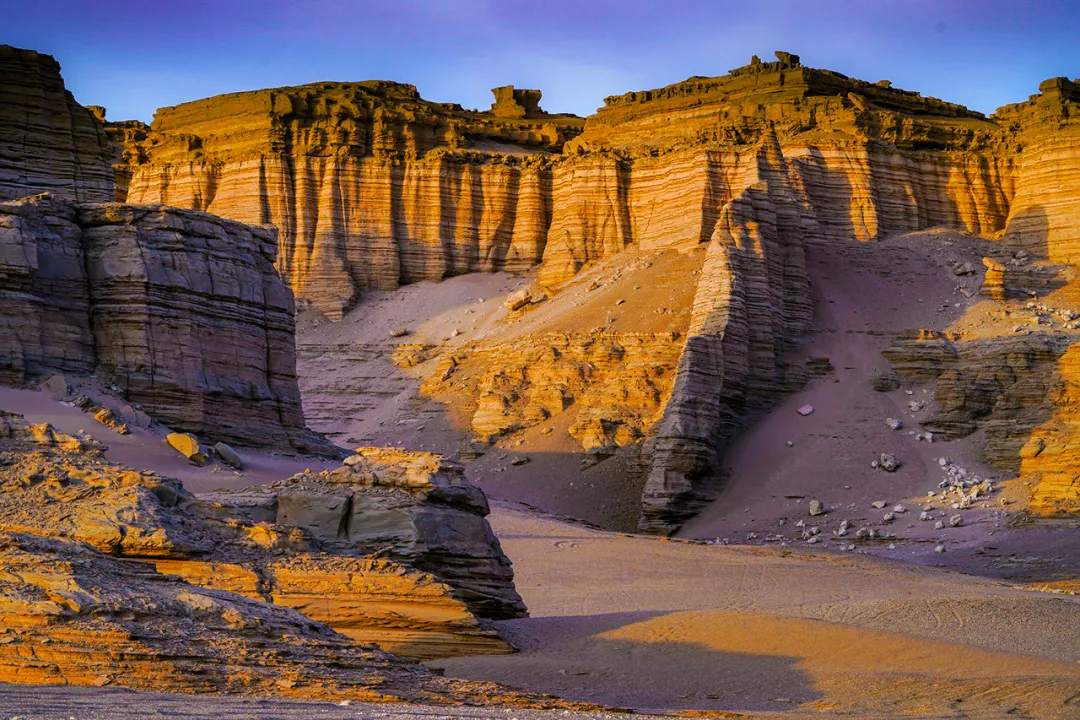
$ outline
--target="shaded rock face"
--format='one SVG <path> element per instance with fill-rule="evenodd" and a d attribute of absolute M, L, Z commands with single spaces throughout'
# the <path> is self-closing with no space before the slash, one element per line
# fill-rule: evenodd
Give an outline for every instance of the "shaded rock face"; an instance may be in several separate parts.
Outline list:
<path fill-rule="evenodd" d="M 244 511 L 253 518 L 300 526 L 331 546 L 388 549 L 388 556 L 438 576 L 477 616 L 493 619 L 523 617 L 527 611 L 513 585 L 513 570 L 484 517 L 490 512 L 483 492 L 466 481 L 460 466 L 445 461 L 437 454 L 378 448 L 359 448 L 339 469 L 319 474 L 303 473 L 275 484 L 207 495 L 204 500 Z"/>
<path fill-rule="evenodd" d="M 346 638 L 420 658 L 510 650 L 495 632 L 483 626 L 456 588 L 420 564 L 442 571 L 455 559 L 451 575 L 471 560 L 481 566 L 490 561 L 491 548 L 458 538 L 454 532 L 477 532 L 462 521 L 446 522 L 436 495 L 456 504 L 487 510 L 482 494 L 470 487 L 422 485 L 422 473 L 414 466 L 397 466 L 415 492 L 427 492 L 425 509 L 414 499 L 416 534 L 409 533 L 410 519 L 393 515 L 400 498 L 372 498 L 371 519 L 385 529 L 344 542 L 326 541 L 307 529 L 253 520 L 259 508 L 241 503 L 229 506 L 189 495 L 177 481 L 114 466 L 102 459 L 102 447 L 90 439 L 63 434 L 47 425 L 28 425 L 15 415 L 0 416 L 0 550 L 7 572 L 0 574 L 0 632 L 20 648 L 65 628 L 88 634 L 72 636 L 74 649 L 89 650 L 85 661 L 39 653 L 30 674 L 15 681 L 49 682 L 90 671 L 77 667 L 81 661 L 98 668 L 97 674 L 120 675 L 131 670 L 116 653 L 127 648 L 140 663 L 160 663 L 158 672 L 125 678 L 126 683 L 152 682 L 159 672 L 173 674 L 168 687 L 230 689 L 230 664 L 247 662 L 227 654 L 263 642 L 271 652 L 264 662 L 286 674 L 298 671 L 286 658 L 291 651 L 313 677 L 334 677 L 332 654 L 341 652 L 353 671 L 372 664 L 360 686 L 371 684 L 381 671 L 391 673 L 402 664 L 380 652 L 350 644 Z M 10 574 L 13 568 L 45 567 L 57 563 L 37 580 Z M 112 642 L 108 633 L 94 639 L 91 632 L 111 627 L 136 633 Z M 481 540 L 498 546 L 481 516 L 475 514 Z M 507 562 L 504 596 L 514 593 Z M 310 515 L 293 512 L 292 519 L 311 526 Z M 12 648 L 5 646 L 0 658 L 12 659 Z M 473 558 L 468 554 L 480 548 L 489 554 Z M 422 688 L 426 674 L 411 676 Z M 17 599 L 29 592 L 30 605 Z M 132 613 L 139 606 L 157 609 Z M 525 611 L 517 598 L 515 613 Z M 92 673 L 80 682 L 94 682 Z"/>
<path fill-rule="evenodd" d="M 83 202 L 105 202 L 113 199 L 113 172 L 109 161 L 110 145 L 100 122 L 90 110 L 79 105 L 65 88 L 58 64 L 51 56 L 0 44 L 0 201 L 47 191 Z"/>
<path fill-rule="evenodd" d="M 206 211 L 250 223 L 272 223 L 280 229 L 279 270 L 301 300 L 337 319 L 363 289 L 392 289 L 400 283 L 434 280 L 471 271 L 523 270 L 539 262 L 548 225 L 550 173 L 545 155 L 579 132 L 582 120 L 570 116 L 504 117 L 423 101 L 412 86 L 383 82 L 339 84 L 329 83 L 221 96 L 158 111 L 146 141 L 125 141 L 131 179 L 128 202 L 163 203 Z M 488 145 L 510 152 L 487 153 Z"/>
<path fill-rule="evenodd" d="M 741 427 L 741 419 L 762 409 L 784 391 L 785 377 L 780 355 L 809 324 L 812 317 L 803 241 L 818 231 L 806 197 L 786 167 L 774 137 L 762 144 L 748 173 L 752 186 L 723 207 L 715 227 L 695 297 L 690 326 L 671 397 L 645 445 L 648 467 L 639 526 L 646 531 L 669 532 L 710 499 L 709 484 L 719 473 L 719 460 L 724 443 Z"/>
<path fill-rule="evenodd" d="M 273 230 L 251 227 L 202 213 L 162 207 L 135 207 L 116 204 L 76 205 L 62 198 L 41 196 L 0 204 L 0 324 L 4 337 L 0 379 L 11 384 L 53 372 L 84 374 L 97 371 L 158 420 L 178 429 L 245 444 L 273 444 L 315 449 L 320 440 L 305 429 L 296 381 L 292 295 L 274 272 L 276 240 Z"/>

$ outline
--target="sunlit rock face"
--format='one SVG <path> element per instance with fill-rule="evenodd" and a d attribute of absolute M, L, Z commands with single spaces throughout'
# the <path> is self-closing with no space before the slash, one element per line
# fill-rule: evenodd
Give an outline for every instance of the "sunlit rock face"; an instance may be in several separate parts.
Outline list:
<path fill-rule="evenodd" d="M 373 644 L 418 658 L 511 650 L 494 631 L 481 625 L 467 590 L 467 559 L 481 565 L 496 553 L 507 565 L 503 597 L 513 596 L 512 614 L 525 612 L 510 583 L 509 566 L 481 515 L 472 538 L 485 545 L 486 553 L 471 558 L 475 546 L 458 545 L 457 564 L 445 562 L 440 554 L 464 525 L 432 529 L 448 498 L 467 495 L 476 504 L 478 490 L 446 476 L 437 458 L 370 454 L 334 473 L 377 474 L 381 481 L 329 482 L 357 499 L 352 516 L 367 532 L 341 541 L 310 526 L 312 515 L 331 506 L 331 495 L 304 488 L 318 483 L 314 476 L 287 484 L 293 498 L 302 493 L 310 513 L 292 516 L 308 528 L 256 518 L 268 505 L 242 501 L 258 497 L 280 502 L 273 493 L 198 498 L 187 492 L 178 481 L 113 465 L 104 459 L 101 443 L 4 413 L 0 419 L 0 553 L 6 570 L 0 585 L 0 676 L 5 682 L 90 684 L 185 692 L 208 691 L 284 692 L 296 687 L 308 698 L 431 699 L 458 697 L 469 686 L 438 678 L 419 665 L 388 654 Z M 417 547 L 414 538 L 384 531 L 409 492 L 412 503 L 396 517 L 413 517 L 426 533 Z M 430 541 L 443 532 L 442 545 Z"/>
<path fill-rule="evenodd" d="M 550 162 L 546 156 L 580 131 L 580 118 L 545 114 L 536 108 L 516 119 L 422 100 L 412 85 L 375 81 L 366 83 L 327 83 L 221 96 L 157 111 L 147 140 L 128 143 L 141 149 L 131 155 L 129 203 L 162 203 L 202 210 L 250 223 L 272 223 L 281 230 L 279 270 L 300 299 L 336 319 L 364 289 L 391 289 L 400 284 L 476 271 L 525 270 L 540 261 L 550 214 Z"/>

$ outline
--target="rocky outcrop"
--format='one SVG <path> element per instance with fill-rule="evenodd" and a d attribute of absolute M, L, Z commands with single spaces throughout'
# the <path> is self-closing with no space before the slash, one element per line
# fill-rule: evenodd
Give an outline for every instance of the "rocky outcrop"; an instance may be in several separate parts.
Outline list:
<path fill-rule="evenodd" d="M 482 494 L 428 458 L 389 456 L 379 450 L 344 468 L 318 488 L 303 476 L 282 485 L 281 495 L 249 492 L 197 500 L 176 481 L 113 466 L 101 459 L 102 446 L 87 438 L 65 435 L 47 425 L 28 425 L 16 416 L 0 417 L 0 531 L 79 546 L 85 558 L 96 552 L 147 563 L 147 569 L 134 572 L 151 580 L 155 572 L 184 579 L 196 599 L 207 595 L 190 587 L 202 588 L 233 605 L 253 606 L 254 616 L 294 618 L 289 622 L 310 624 L 317 632 L 311 637 L 338 638 L 327 626 L 359 642 L 422 658 L 481 652 L 508 652 L 510 647 L 480 621 L 473 607 L 496 617 L 525 613 L 513 587 L 510 567 L 481 514 L 487 507 Z M 328 537 L 324 524 L 335 497 L 329 490 L 347 491 L 353 526 L 350 538 Z M 123 583 L 132 575 L 113 564 L 98 569 L 105 583 Z M 329 483 L 362 467 L 376 468 L 379 481 L 362 471 L 355 483 Z M 268 603 L 301 612 L 309 621 L 276 609 L 259 609 Z M 160 622 L 182 622 L 183 614 L 172 620 L 167 612 Z M 131 591 L 135 603 L 142 591 L 137 583 Z M 182 637 L 173 646 L 182 650 Z"/>
<path fill-rule="evenodd" d="M 42 538 L 33 534 L 0 532 L 0 555 L 5 569 L 0 577 L 0 677 L 6 683 L 106 685 L 156 691 L 255 693 L 328 700 L 458 702 L 500 689 L 487 685 L 476 686 L 435 676 L 420 666 L 397 658 L 373 647 L 360 645 L 293 610 L 231 593 L 197 587 L 174 576 L 158 574 L 152 566 L 112 557 L 75 541 Z"/>
<path fill-rule="evenodd" d="M 42 196 L 0 204 L 0 325 L 4 337 L 0 379 L 11 384 L 54 372 L 78 374 L 97 372 L 156 419 L 178 429 L 245 444 L 277 444 L 312 450 L 322 442 L 305 429 L 296 382 L 292 296 L 273 270 L 277 240 L 272 230 L 250 227 L 203 213 L 163 207 L 136 207 L 117 204 L 76 204 L 61 198 Z"/>
<path fill-rule="evenodd" d="M 1014 473 L 1021 469 L 1022 459 L 1021 449 L 1028 441 L 1032 431 L 1046 420 L 1054 408 L 1055 366 L 1073 341 L 1068 335 L 1053 333 L 983 338 L 968 338 L 955 334 L 922 331 L 899 340 L 882 353 L 901 377 L 912 382 L 936 382 L 934 397 L 937 407 L 920 425 L 945 439 L 965 438 L 980 429 L 985 432 L 984 454 L 987 460 L 1003 471 Z"/>
<path fill-rule="evenodd" d="M 133 144 L 129 202 L 168 204 L 210 212 L 249 223 L 276 225 L 280 231 L 279 270 L 299 297 L 336 320 L 363 290 L 395 288 L 399 283 L 433 280 L 470 271 L 523 270 L 539 262 L 548 225 L 550 174 L 545 156 L 579 131 L 580 119 L 531 111 L 512 118 L 423 101 L 413 86 L 384 82 L 337 84 L 329 83 L 221 96 L 158 111 L 146 141 Z"/>
<path fill-rule="evenodd" d="M 451 380 L 460 386 L 463 377 L 474 370 L 478 375 L 474 389 L 476 406 L 471 422 L 472 430 L 481 442 L 492 442 L 503 436 L 535 425 L 566 412 L 574 413 L 569 433 L 585 451 L 604 453 L 641 441 L 670 392 L 681 344 L 680 332 L 663 333 L 591 333 L 538 335 L 515 341 L 471 348 L 445 356 L 421 390 L 433 397 L 448 391 Z"/>
<path fill-rule="evenodd" d="M 688 337 L 679 362 L 674 387 L 659 423 L 653 428 L 645 447 L 647 474 L 639 526 L 649 532 L 670 532 L 711 498 L 720 469 L 719 462 L 724 444 L 740 426 L 742 420 L 765 407 L 784 390 L 784 375 L 779 355 L 810 323 L 809 283 L 805 268 L 804 239 L 816 235 L 816 225 L 805 196 L 790 174 L 775 138 L 767 139 L 760 147 L 746 179 L 752 185 L 720 210 L 695 298 Z"/>
<path fill-rule="evenodd" d="M 1080 405 L 1078 392 L 1080 377 L 1080 344 L 1072 344 L 1058 359 L 1051 377 L 1045 403 L 1050 410 L 1049 418 L 1033 429 L 1018 452 L 1020 477 L 1032 484 L 1028 507 L 1034 512 L 1043 515 L 1075 514 L 1080 511 Z"/>
<path fill-rule="evenodd" d="M 114 195 L 109 142 L 101 124 L 90 110 L 79 105 L 65 88 L 58 63 L 51 56 L 0 44 L 0 201 L 45 192 L 49 192 L 83 202 L 104 202 L 112 200 Z"/>
<path fill-rule="evenodd" d="M 327 543 L 384 549 L 387 556 L 438 576 L 478 616 L 497 620 L 524 616 L 525 607 L 513 586 L 513 570 L 484 517 L 490 512 L 484 494 L 466 480 L 460 466 L 445 461 L 437 454 L 377 448 L 359 448 L 339 469 L 318 474 L 304 473 L 274 484 L 204 496 L 206 501 L 241 510 L 254 519 L 301 527 Z"/>

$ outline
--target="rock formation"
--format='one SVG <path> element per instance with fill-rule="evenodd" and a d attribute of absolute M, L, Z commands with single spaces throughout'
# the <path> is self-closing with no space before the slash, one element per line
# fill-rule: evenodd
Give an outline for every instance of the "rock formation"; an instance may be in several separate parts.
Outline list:
<path fill-rule="evenodd" d="M 103 108 L 83 109 L 65 92 L 57 63 L 48 56 L 1 46 L 0 57 L 0 196 L 21 198 L 0 205 L 0 382 L 17 384 L 54 373 L 97 374 L 156 419 L 179 429 L 245 444 L 290 446 L 303 450 L 323 449 L 327 444 L 305 428 L 295 374 L 294 297 L 275 272 L 277 238 L 274 229 L 248 226 L 203 213 L 163 207 L 134 207 L 114 203 L 112 161 L 116 147 L 107 141 Z M 108 135 L 128 140 L 143 137 L 137 123 L 118 123 Z"/>
<path fill-rule="evenodd" d="M 783 389 L 799 384 L 781 358 L 809 322 L 809 299 L 801 255 L 810 244 L 873 240 L 937 226 L 1003 239 L 1005 247 L 1058 262 L 1071 260 L 1071 229 L 1080 208 L 1070 188 L 1077 170 L 1075 87 L 1066 81 L 1044 82 L 1040 95 L 988 118 L 959 106 L 894 88 L 803 66 L 797 56 L 779 52 L 775 63 L 756 62 L 718 78 L 696 78 L 661 89 L 609 98 L 559 157 L 548 158 L 550 220 L 544 234 L 538 279 L 554 298 L 571 291 L 574 277 L 605 262 L 667 250 L 709 249 L 696 284 L 693 318 L 675 328 L 679 339 L 651 358 L 651 365 L 668 373 L 636 410 L 585 388 L 607 386 L 623 369 L 567 379 L 566 371 L 582 361 L 551 338 L 512 332 L 506 342 L 492 338 L 443 355 L 424 386 L 427 393 L 468 412 L 472 433 L 484 440 L 510 437 L 572 407 L 575 418 L 588 416 L 587 406 L 599 404 L 609 432 L 590 432 L 582 450 L 601 444 L 635 449 L 645 485 L 641 528 L 667 533 L 713 494 L 724 444 L 746 418 L 763 409 Z M 1002 295 L 1006 272 L 993 266 L 987 276 L 987 294 Z M 575 347 L 604 346 L 606 337 L 589 334 L 572 340 Z M 1060 178 L 1062 191 L 1038 192 L 1051 178 Z"/>
<path fill-rule="evenodd" d="M 572 436 L 587 450 L 615 448 L 633 459 L 645 487 L 641 528 L 667 533 L 713 493 L 726 438 L 781 391 L 798 383 L 783 357 L 810 321 L 803 253 L 812 243 L 869 241 L 937 226 L 1001 239 L 1004 247 L 1053 262 L 1074 262 L 1080 210 L 1074 188 L 1079 172 L 1076 84 L 1062 77 L 1042 83 L 1039 94 L 987 117 L 949 102 L 804 66 L 798 56 L 778 51 L 774 62 L 754 61 L 719 78 L 695 77 L 667 87 L 612 97 L 587 121 L 541 113 L 538 92 L 499 87 L 490 113 L 423 101 L 412 86 L 384 82 L 328 83 L 228 95 L 160 110 L 149 130 L 111 128 L 118 178 L 131 177 L 128 200 L 171 204 L 280 228 L 278 268 L 301 302 L 339 319 L 363 291 L 481 270 L 524 270 L 540 262 L 537 278 L 549 297 L 567 293 L 581 273 L 627 256 L 704 248 L 691 314 L 671 328 L 672 341 L 634 327 L 618 338 L 547 325 L 541 333 L 514 333 L 442 355 L 424 387 L 429 394 L 466 409 L 471 432 L 483 440 L 507 439 L 573 406 Z M 998 297 L 1007 280 L 994 265 L 985 292 Z M 613 380 L 632 378 L 624 397 L 601 390 Z M 606 370 L 588 354 L 603 348 L 608 355 Z M 627 347 L 658 353 L 651 363 Z"/>
<path fill-rule="evenodd" d="M 525 607 L 514 588 L 512 569 L 484 517 L 490 512 L 484 494 L 465 479 L 460 466 L 446 462 L 436 454 L 362 447 L 337 470 L 319 474 L 303 473 L 278 483 L 204 496 L 206 501 L 241 510 L 254 519 L 301 527 L 327 543 L 342 543 L 348 547 L 390 548 L 386 556 L 439 576 L 476 615 L 496 620 L 525 616 Z"/>
<path fill-rule="evenodd" d="M 490 109 L 491 113 L 497 117 L 514 118 L 532 118 L 547 115 L 540 109 L 539 104 L 542 94 L 540 90 L 530 89 L 518 89 L 511 85 L 491 89 L 495 100 Z"/>
<path fill-rule="evenodd" d="M 186 612 L 161 612 L 160 623 L 177 622 L 202 608 L 208 625 L 227 635 L 234 628 L 240 636 L 228 642 L 245 643 L 247 615 L 268 620 L 267 632 L 293 624 L 298 637 L 332 642 L 326 650 L 348 652 L 341 638 L 325 626 L 365 644 L 421 658 L 480 652 L 509 652 L 509 647 L 477 617 L 523 616 L 524 608 L 514 589 L 510 566 L 481 513 L 488 509 L 482 494 L 433 457 L 387 457 L 385 451 L 368 451 L 340 470 L 318 477 L 300 476 L 273 488 L 202 498 L 192 496 L 176 481 L 112 466 L 101 458 L 101 446 L 88 439 L 66 435 L 46 425 L 28 425 L 15 415 L 0 417 L 0 511 L 0 529 L 15 556 L 38 564 L 50 556 L 81 558 L 103 586 L 113 588 L 134 581 L 128 603 L 153 602 L 154 593 L 141 588 L 160 574 L 184 579 L 170 587 L 195 602 Z M 346 523 L 330 516 L 333 509 L 341 510 L 343 496 L 349 512 L 345 538 L 326 532 Z M 7 628 L 17 628 L 23 608 L 9 604 Z M 159 651 L 165 655 L 183 650 L 184 637 Z M 92 605 L 69 608 L 76 615 L 95 615 Z M 109 669 L 107 655 L 94 660 L 109 675 L 124 668 Z M 212 642 L 205 662 L 222 663 Z M 307 620 L 266 604 L 299 610 Z M 48 672 L 68 675 L 54 660 Z M 224 613 L 224 625 L 212 620 L 213 613 Z M 326 661 L 315 655 L 313 673 Z M 57 609 L 59 623 L 72 612 Z M 129 561 L 106 560 L 100 553 Z"/>
<path fill-rule="evenodd" d="M 221 96 L 158 111 L 147 139 L 129 143 L 123 154 L 131 159 L 129 203 L 163 203 L 210 212 L 248 223 L 277 225 L 281 233 L 279 271 L 303 301 L 337 319 L 363 289 L 389 289 L 405 283 L 475 271 L 524 270 L 540 261 L 548 222 L 550 174 L 545 156 L 580 131 L 580 118 L 541 114 L 530 91 L 515 91 L 530 109 L 517 117 L 475 112 L 422 100 L 412 85 L 376 81 L 364 83 L 327 83 Z"/>
<path fill-rule="evenodd" d="M 114 199 L 113 174 L 108 159 L 110 145 L 101 123 L 90 110 L 79 105 L 65 88 L 58 63 L 49 56 L 0 44 L 0 201 L 37 193 L 51 192 L 82 202 L 105 202 Z"/>
<path fill-rule="evenodd" d="M 0 276 L 0 324 L 5 338 L 0 378 L 12 384 L 54 372 L 80 374 L 96 372 L 156 419 L 172 427 L 238 443 L 290 445 L 315 450 L 321 442 L 305 429 L 296 382 L 292 296 L 274 272 L 276 237 L 272 230 L 250 227 L 203 213 L 163 207 L 139 207 L 108 203 L 76 205 L 62 197 L 39 196 L 0 204 L 0 247 L 4 248 Z"/>

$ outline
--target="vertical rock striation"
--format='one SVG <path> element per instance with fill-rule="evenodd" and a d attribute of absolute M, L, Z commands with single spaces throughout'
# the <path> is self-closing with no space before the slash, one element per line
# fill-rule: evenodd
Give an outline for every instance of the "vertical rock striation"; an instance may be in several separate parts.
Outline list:
<path fill-rule="evenodd" d="M 763 140 L 743 178 L 749 185 L 742 193 L 724 205 L 714 229 L 694 303 L 690 327 L 671 396 L 646 445 L 648 473 L 642 499 L 641 529 L 652 532 L 670 532 L 708 500 L 720 469 L 718 461 L 725 441 L 735 433 L 744 417 L 762 409 L 784 389 L 780 353 L 810 324 L 811 312 L 803 242 L 818 232 L 807 200 L 782 155 L 775 135 Z"/>
<path fill-rule="evenodd" d="M 413 86 L 384 82 L 336 84 L 327 83 L 221 96 L 158 111 L 146 141 L 137 144 L 128 201 L 166 204 L 206 211 L 245 222 L 277 225 L 281 232 L 279 270 L 299 297 L 336 320 L 364 289 L 391 289 L 400 284 L 476 271 L 523 270 L 539 262 L 548 225 L 550 172 L 547 154 L 579 131 L 580 119 L 533 110 L 519 117 L 464 111 L 460 107 L 423 101 Z"/>

